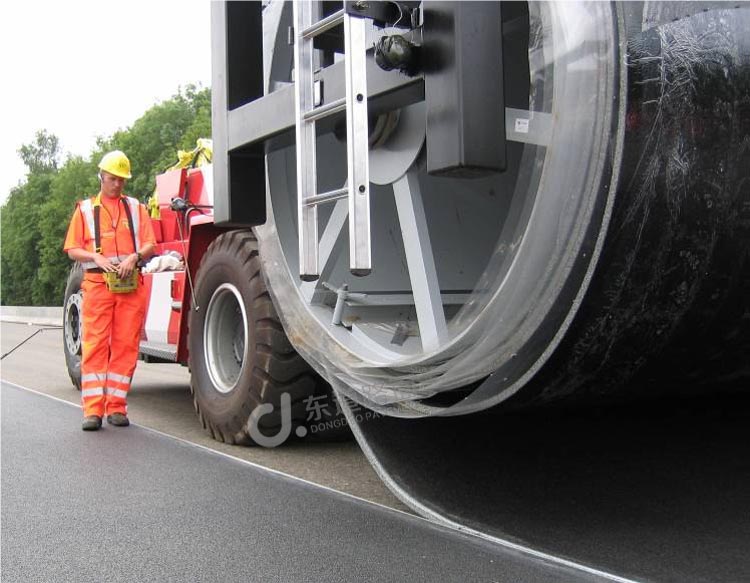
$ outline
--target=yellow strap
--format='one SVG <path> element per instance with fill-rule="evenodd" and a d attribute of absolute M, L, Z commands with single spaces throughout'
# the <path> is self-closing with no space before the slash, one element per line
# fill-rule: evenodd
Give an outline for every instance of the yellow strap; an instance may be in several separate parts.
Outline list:
<path fill-rule="evenodd" d="M 198 167 L 212 163 L 213 149 L 212 140 L 207 138 L 199 138 L 196 142 L 196 148 L 190 151 L 178 150 L 178 161 L 167 169 L 167 171 L 191 167 Z M 160 211 L 157 190 L 155 189 L 148 201 L 147 205 L 149 210 L 150 217 L 156 219 L 160 219 Z"/>

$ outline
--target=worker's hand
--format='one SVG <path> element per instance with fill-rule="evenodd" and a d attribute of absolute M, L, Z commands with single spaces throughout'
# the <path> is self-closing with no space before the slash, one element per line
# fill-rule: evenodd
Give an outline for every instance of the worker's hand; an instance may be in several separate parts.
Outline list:
<path fill-rule="evenodd" d="M 116 266 L 117 273 L 120 279 L 124 279 L 130 276 L 133 272 L 136 266 L 138 259 L 137 254 L 130 254 L 126 259 Z"/>
<path fill-rule="evenodd" d="M 106 272 L 114 272 L 118 271 L 117 267 L 107 258 L 100 254 L 95 254 L 93 260 L 97 266 Z"/>

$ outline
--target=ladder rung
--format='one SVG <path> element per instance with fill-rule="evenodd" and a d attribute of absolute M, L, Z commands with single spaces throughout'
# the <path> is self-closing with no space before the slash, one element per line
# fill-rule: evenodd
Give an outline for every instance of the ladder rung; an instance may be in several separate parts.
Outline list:
<path fill-rule="evenodd" d="M 311 0 L 296 0 L 293 5 L 295 36 L 294 59 L 296 76 L 295 89 L 297 200 L 299 240 L 299 270 L 302 281 L 312 281 L 320 277 L 317 205 L 348 198 L 350 272 L 358 276 L 368 275 L 371 270 L 370 203 L 368 157 L 368 132 L 366 66 L 367 32 L 365 20 L 351 15 L 341 10 L 316 22 L 312 22 L 319 5 Z M 346 112 L 347 136 L 347 177 L 348 187 L 317 194 L 315 121 L 339 112 Z M 346 97 L 316 108 L 315 87 L 315 51 L 313 38 L 343 23 Z"/>
<path fill-rule="evenodd" d="M 313 38 L 343 23 L 345 11 L 342 9 L 334 13 L 315 23 L 302 31 L 302 37 L 306 39 Z"/>
<path fill-rule="evenodd" d="M 348 197 L 348 188 L 346 187 L 335 190 L 324 193 L 313 195 L 306 198 L 305 197 L 304 204 L 308 206 L 312 206 Z"/>
<path fill-rule="evenodd" d="M 346 98 L 344 97 L 308 111 L 304 113 L 303 118 L 306 122 L 316 121 L 323 118 L 345 110 L 346 108 Z"/>

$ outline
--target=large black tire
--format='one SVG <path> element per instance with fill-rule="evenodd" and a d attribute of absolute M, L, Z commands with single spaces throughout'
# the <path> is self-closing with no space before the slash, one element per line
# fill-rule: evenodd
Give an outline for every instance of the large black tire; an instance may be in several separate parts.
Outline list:
<path fill-rule="evenodd" d="M 334 439 L 349 434 L 329 386 L 302 358 L 289 343 L 265 284 L 256 240 L 251 231 L 232 231 L 222 234 L 213 241 L 201 261 L 196 278 L 195 297 L 198 308 L 191 311 L 189 321 L 189 361 L 194 405 L 203 426 L 214 439 L 225 443 L 251 445 L 277 445 L 273 437 L 313 436 Z M 323 406 L 326 416 L 322 421 L 336 421 L 336 426 L 329 422 L 329 431 L 319 431 L 306 423 L 309 416 L 313 422 Z M 281 405 L 287 393 L 291 407 L 291 426 L 283 427 Z M 259 432 L 252 435 L 255 427 Z"/>
<path fill-rule="evenodd" d="M 83 272 L 79 263 L 75 263 L 71 269 L 66 285 L 63 306 L 63 345 L 67 370 L 73 384 L 77 390 L 81 391 L 81 365 L 82 299 L 81 285 L 83 278 Z"/>

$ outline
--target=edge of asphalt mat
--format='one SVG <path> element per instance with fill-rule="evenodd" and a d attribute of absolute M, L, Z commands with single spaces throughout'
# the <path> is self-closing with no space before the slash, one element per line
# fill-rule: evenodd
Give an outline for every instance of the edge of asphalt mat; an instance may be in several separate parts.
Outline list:
<path fill-rule="evenodd" d="M 455 524 L 440 522 L 398 509 L 320 484 L 307 480 L 303 478 L 238 457 L 146 426 L 130 422 L 133 426 L 151 433 L 212 454 L 217 455 L 264 472 L 303 484 L 313 488 L 326 491 L 359 502 L 415 519 L 435 527 L 441 528 L 479 541 L 492 543 L 505 548 L 519 552 L 531 558 L 570 568 L 580 572 L 620 583 L 639 583 L 635 580 L 626 578 L 579 563 L 503 539 L 492 536 Z M 81 405 L 0 378 L 0 382 L 21 390 L 80 409 Z"/>

